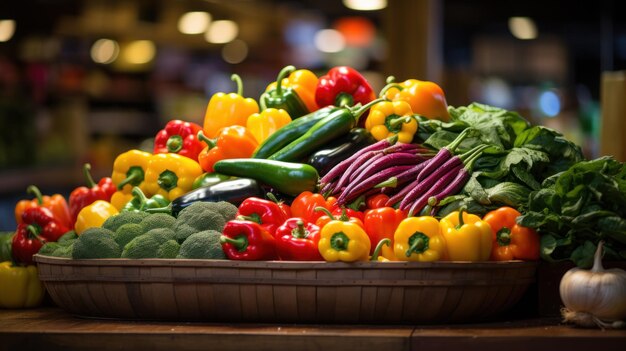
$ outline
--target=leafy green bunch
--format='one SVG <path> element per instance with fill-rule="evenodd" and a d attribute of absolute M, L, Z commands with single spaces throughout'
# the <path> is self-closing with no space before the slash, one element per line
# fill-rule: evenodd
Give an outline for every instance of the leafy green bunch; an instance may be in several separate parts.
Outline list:
<path fill-rule="evenodd" d="M 597 243 L 601 240 L 605 241 L 605 259 L 610 260 L 626 260 L 626 165 L 608 156 L 592 160 L 579 162 L 568 169 L 544 180 L 541 189 L 534 191 L 530 194 L 528 211 L 517 220 L 521 225 L 537 229 L 541 236 L 541 254 L 543 259 L 550 261 L 570 260 L 580 267 L 587 268 L 592 266 L 593 258 Z"/>

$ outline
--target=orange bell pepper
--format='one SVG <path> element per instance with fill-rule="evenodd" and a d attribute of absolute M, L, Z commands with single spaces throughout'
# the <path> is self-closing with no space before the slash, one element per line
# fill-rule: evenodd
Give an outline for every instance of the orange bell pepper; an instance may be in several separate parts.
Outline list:
<path fill-rule="evenodd" d="M 439 119 L 447 122 L 450 118 L 447 108 L 447 104 L 444 92 L 440 86 L 433 82 L 427 81 L 422 81 L 415 79 L 409 79 L 400 83 L 394 83 L 394 77 L 390 77 L 387 81 L 389 83 L 381 92 L 381 96 L 385 96 L 388 100 L 395 101 L 405 101 L 409 103 L 413 113 L 431 119 Z"/>
<path fill-rule="evenodd" d="M 198 162 L 205 172 L 214 172 L 213 167 L 216 162 L 223 159 L 244 158 L 250 158 L 257 147 L 258 143 L 253 135 L 244 126 L 234 125 L 222 129 L 215 139 L 210 139 L 205 136 L 201 130 L 198 134 L 198 139 L 204 141 L 208 145 L 198 156 Z"/>
<path fill-rule="evenodd" d="M 330 197 L 326 198 L 321 194 L 308 191 L 304 191 L 297 196 L 292 202 L 291 207 L 291 213 L 293 217 L 300 217 L 306 222 L 315 223 L 317 219 L 324 215 L 324 213 L 320 211 L 316 211 L 316 208 L 321 206 L 329 210 L 333 207 L 336 202 L 336 197 Z"/>
<path fill-rule="evenodd" d="M 55 219 L 68 228 L 71 228 L 73 225 L 67 201 L 61 194 L 55 194 L 50 196 L 46 195 L 42 195 L 40 190 L 34 185 L 27 186 L 27 193 L 32 194 L 36 197 L 31 200 L 21 200 L 17 202 L 14 212 L 16 221 L 18 225 L 22 223 L 22 214 L 27 208 L 38 207 L 44 207 L 52 211 Z"/>
<path fill-rule="evenodd" d="M 483 217 L 483 221 L 487 222 L 492 229 L 493 235 L 493 244 L 490 259 L 497 261 L 516 260 L 538 260 L 540 256 L 540 238 L 537 232 L 533 229 L 521 226 L 516 223 L 516 219 L 521 216 L 520 212 L 511 207 L 505 206 L 492 211 L 488 213 Z"/>
<path fill-rule="evenodd" d="M 210 100 L 206 110 L 203 127 L 205 133 L 208 138 L 216 138 L 222 128 L 235 125 L 246 126 L 247 119 L 251 115 L 259 112 L 259 107 L 257 101 L 251 98 L 243 98 L 243 90 L 241 78 L 234 73 L 230 78 L 237 83 L 238 90 L 237 93 L 224 93 L 220 92 L 213 95 Z"/>
<path fill-rule="evenodd" d="M 394 255 L 393 242 L 394 234 L 400 223 L 407 217 L 407 213 L 404 211 L 390 207 L 382 207 L 366 211 L 363 222 L 364 228 L 372 243 L 378 243 L 384 239 L 389 239 L 391 243 L 387 246 L 383 246 L 381 250 L 381 255 L 390 260 L 397 260 L 395 253 Z"/>

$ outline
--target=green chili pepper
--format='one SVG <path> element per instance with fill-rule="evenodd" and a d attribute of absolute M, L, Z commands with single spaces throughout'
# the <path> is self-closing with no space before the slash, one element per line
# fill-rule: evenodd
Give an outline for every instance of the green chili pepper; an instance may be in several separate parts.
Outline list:
<path fill-rule="evenodd" d="M 303 159 L 335 139 L 349 133 L 357 124 L 359 117 L 373 105 L 384 99 L 376 99 L 363 106 L 359 104 L 352 107 L 342 107 L 332 112 L 316 123 L 305 133 L 278 151 L 271 155 L 268 159 L 273 160 L 291 162 L 296 162 Z"/>
<path fill-rule="evenodd" d="M 247 158 L 242 158 L 238 159 L 226 159 L 218 161 L 213 168 L 220 173 L 238 177 L 245 177 L 254 179 L 271 187 L 281 193 L 289 195 L 296 196 L 305 191 L 314 191 L 316 187 L 319 177 L 316 169 L 308 164 L 271 160 Z"/>

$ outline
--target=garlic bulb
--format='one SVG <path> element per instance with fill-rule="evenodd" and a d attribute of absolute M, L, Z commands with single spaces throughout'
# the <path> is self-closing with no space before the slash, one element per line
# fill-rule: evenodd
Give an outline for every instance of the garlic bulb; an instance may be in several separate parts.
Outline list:
<path fill-rule="evenodd" d="M 560 282 L 560 297 L 565 306 L 562 312 L 565 322 L 570 322 L 586 327 L 599 326 L 603 328 L 609 327 L 618 328 L 626 325 L 622 320 L 626 317 L 626 271 L 616 268 L 605 270 L 602 265 L 603 241 L 598 244 L 594 257 L 594 264 L 590 271 L 575 267 L 565 273 Z"/>

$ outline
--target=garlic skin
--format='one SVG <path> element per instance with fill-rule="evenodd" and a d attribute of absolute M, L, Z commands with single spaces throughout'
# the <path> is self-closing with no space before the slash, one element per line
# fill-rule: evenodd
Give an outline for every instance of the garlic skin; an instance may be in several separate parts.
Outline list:
<path fill-rule="evenodd" d="M 595 320 L 597 325 L 604 327 L 612 324 L 607 322 L 616 322 L 626 318 L 626 271 L 616 268 L 605 270 L 601 263 L 603 243 L 602 240 L 598 245 L 594 258 L 594 263 L 591 270 L 586 270 L 575 267 L 565 273 L 561 280 L 559 289 L 561 299 L 566 308 L 563 313 L 565 320 L 576 323 L 582 326 L 588 326 L 589 322 L 579 323 L 583 320 Z M 623 325 L 623 323 L 617 323 L 614 325 Z"/>

